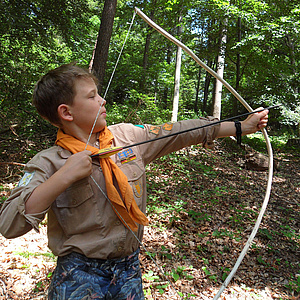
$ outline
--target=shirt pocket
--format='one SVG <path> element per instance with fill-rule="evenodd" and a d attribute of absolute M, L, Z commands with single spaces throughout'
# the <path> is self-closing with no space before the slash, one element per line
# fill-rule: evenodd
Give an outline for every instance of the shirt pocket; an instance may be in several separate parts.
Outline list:
<path fill-rule="evenodd" d="M 101 222 L 99 210 L 97 206 L 93 191 L 91 186 L 87 179 L 83 179 L 70 186 L 70 187 L 57 198 L 53 209 L 57 217 L 57 219 L 60 224 L 66 235 L 70 236 L 76 234 L 80 234 L 92 231 L 103 227 Z"/>
<path fill-rule="evenodd" d="M 143 196 L 146 191 L 145 190 L 145 168 L 142 159 L 136 159 L 132 161 L 118 166 L 127 177 L 129 183 L 133 191 L 135 200 L 140 208 L 142 203 Z"/>

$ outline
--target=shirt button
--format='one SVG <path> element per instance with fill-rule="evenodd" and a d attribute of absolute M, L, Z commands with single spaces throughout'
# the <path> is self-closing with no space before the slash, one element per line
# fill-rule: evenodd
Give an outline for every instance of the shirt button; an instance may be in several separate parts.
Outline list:
<path fill-rule="evenodd" d="M 137 173 L 135 172 L 132 173 L 134 174 L 132 175 L 137 176 Z"/>
<path fill-rule="evenodd" d="M 119 246 L 118 249 L 119 252 L 123 251 L 123 247 Z"/>
<path fill-rule="evenodd" d="M 119 220 L 115 222 L 115 225 L 118 226 L 122 223 L 120 222 Z"/>

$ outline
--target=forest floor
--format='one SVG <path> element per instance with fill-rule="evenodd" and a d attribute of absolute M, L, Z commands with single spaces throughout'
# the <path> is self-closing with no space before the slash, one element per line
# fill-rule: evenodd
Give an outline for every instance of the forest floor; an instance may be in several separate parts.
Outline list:
<path fill-rule="evenodd" d="M 267 172 L 248 170 L 239 166 L 243 155 L 241 150 L 232 146 L 223 140 L 217 143 L 215 150 L 206 150 L 198 146 L 186 149 L 158 160 L 148 166 L 148 191 L 149 197 L 147 211 L 151 224 L 146 228 L 143 241 L 149 255 L 142 248 L 140 257 L 146 299 L 212 299 L 222 283 L 233 267 L 251 232 L 263 201 L 267 179 Z M 274 174 L 270 201 L 256 237 L 233 279 L 219 299 L 300 299 L 300 157 L 299 152 L 280 152 L 275 150 L 275 156 L 280 165 Z M 47 247 L 46 222 L 40 226 L 40 234 L 32 231 L 21 237 L 9 241 L 0 235 L 0 299 L 46 299 L 46 293 L 55 264 L 56 259 Z M 33 144 L 29 141 L 17 141 L 18 145 L 12 146 L 15 137 L 9 141 L 0 139 L 0 202 L 4 201 L 21 176 L 23 166 L 16 164 L 33 155 L 30 148 Z M 150 255 L 163 270 L 174 287 L 171 287 L 151 260 Z M 10 143 L 9 151 L 4 144 Z"/>

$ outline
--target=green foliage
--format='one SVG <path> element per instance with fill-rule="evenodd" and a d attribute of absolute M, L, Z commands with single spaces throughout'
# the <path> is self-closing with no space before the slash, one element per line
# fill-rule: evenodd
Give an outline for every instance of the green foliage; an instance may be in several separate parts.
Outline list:
<path fill-rule="evenodd" d="M 202 59 L 216 70 L 215 58 L 219 50 L 218 42 L 220 29 L 219 19 L 228 17 L 225 78 L 232 86 L 238 85 L 238 90 L 253 107 L 282 103 L 283 105 L 278 112 L 270 114 L 270 124 L 282 129 L 291 127 L 293 136 L 300 117 L 299 82 L 299 10 L 299 3 L 293 0 L 283 5 L 281 1 L 276 1 L 271 4 L 254 0 L 240 1 L 197 0 L 193 2 L 187 1 L 159 1 L 151 2 L 137 1 L 133 2 L 119 1 L 107 65 L 106 84 L 109 79 L 124 41 L 135 4 L 166 30 L 176 36 L 178 25 L 184 29 L 180 39 Z M 0 9 L 6 13 L 1 15 L 0 32 L 1 67 L 0 82 L 0 107 L 10 124 L 18 122 L 29 129 L 39 126 L 41 121 L 37 121 L 38 116 L 31 105 L 31 95 L 34 84 L 42 74 L 61 64 L 75 60 L 81 65 L 87 67 L 90 61 L 100 23 L 101 14 L 103 3 L 91 0 L 53 1 L 42 0 L 17 2 L 4 0 L 0 4 Z M 107 96 L 111 113 L 108 120 L 110 124 L 119 122 L 146 123 L 158 124 L 170 120 L 172 108 L 176 46 L 151 29 L 137 16 L 122 55 Z M 204 87 L 207 75 L 190 57 L 183 53 L 182 58 L 180 89 L 179 120 L 199 117 L 205 94 Z M 233 113 L 233 101 L 228 91 L 223 90 L 222 116 L 227 117 Z M 204 115 L 211 114 L 214 86 L 215 80 L 211 80 L 208 87 L 208 105 Z M 241 41 L 236 40 L 237 18 L 241 18 Z M 240 58 L 241 77 L 236 78 L 237 58 L 238 53 Z M 182 15 L 182 22 L 177 18 Z"/>
<path fill-rule="evenodd" d="M 194 277 L 193 276 L 188 274 L 187 269 L 186 267 L 182 266 L 178 266 L 177 269 L 172 269 L 171 274 L 170 274 L 173 279 L 175 282 L 181 278 L 185 278 L 189 280 L 193 280 Z"/>
<path fill-rule="evenodd" d="M 294 137 L 290 133 L 286 133 L 280 132 L 280 135 L 269 135 L 270 141 L 273 149 L 277 151 L 283 152 L 287 150 L 292 150 L 296 152 L 300 151 L 299 147 L 291 146 L 287 145 L 287 143 L 288 139 Z M 248 135 L 243 137 L 243 143 L 247 144 L 258 151 L 262 152 L 266 152 L 266 147 L 264 138 L 262 134 L 251 134 L 253 135 Z"/>
<path fill-rule="evenodd" d="M 170 120 L 171 112 L 167 109 L 162 109 L 161 104 L 154 98 L 138 92 L 132 89 L 129 94 L 129 98 L 122 103 L 115 103 L 117 102 L 107 104 L 108 115 L 107 120 L 108 124 L 114 124 L 123 122 L 127 122 L 135 124 L 155 124 L 159 125 Z"/>
<path fill-rule="evenodd" d="M 216 275 L 212 274 L 210 270 L 209 270 L 207 266 L 203 266 L 202 269 L 206 276 L 211 280 L 216 282 L 217 280 L 217 279 Z"/>
<path fill-rule="evenodd" d="M 5 1 L 0 2 L 0 10 L 6 13 L 1 15 L 0 32 L 0 49 L 2 54 L 0 58 L 1 71 L 0 76 L 0 111 L 4 114 L 0 114 L 0 126 L 4 122 L 8 125 L 18 123 L 22 126 L 21 130 L 30 136 L 30 129 L 40 127 L 42 122 L 31 105 L 32 91 L 35 83 L 41 75 L 61 64 L 76 60 L 82 65 L 87 66 L 91 57 L 90 50 L 94 45 L 94 40 L 96 36 L 94 14 L 100 9 L 91 1 L 46 1 L 42 0 L 32 1 Z"/>
<path fill-rule="evenodd" d="M 1 206 L 5 201 L 7 198 L 7 193 L 10 191 L 11 187 L 10 188 L 2 185 L 0 185 L 0 209 L 1 207 Z"/>
<path fill-rule="evenodd" d="M 288 284 L 285 285 L 290 291 L 298 293 L 300 292 L 300 277 L 298 273 L 297 276 L 293 277 L 289 280 Z"/>
<path fill-rule="evenodd" d="M 147 281 L 151 282 L 159 280 L 159 276 L 153 274 L 155 273 L 151 270 L 149 270 L 148 273 L 144 273 L 142 276 L 142 278 L 147 280 Z"/>
<path fill-rule="evenodd" d="M 168 259 L 172 259 L 172 254 L 170 254 L 170 252 L 166 247 L 162 245 L 161 247 L 162 251 L 161 253 L 163 257 L 166 257 Z"/>

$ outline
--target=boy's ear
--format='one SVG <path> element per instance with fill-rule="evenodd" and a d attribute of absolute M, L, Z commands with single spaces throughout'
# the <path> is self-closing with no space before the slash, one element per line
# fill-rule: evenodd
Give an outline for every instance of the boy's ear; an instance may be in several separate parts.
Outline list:
<path fill-rule="evenodd" d="M 68 121 L 73 121 L 73 117 L 71 113 L 70 114 L 70 109 L 69 109 L 70 107 L 66 104 L 62 104 L 58 106 L 57 111 L 59 116 L 61 120 Z"/>

